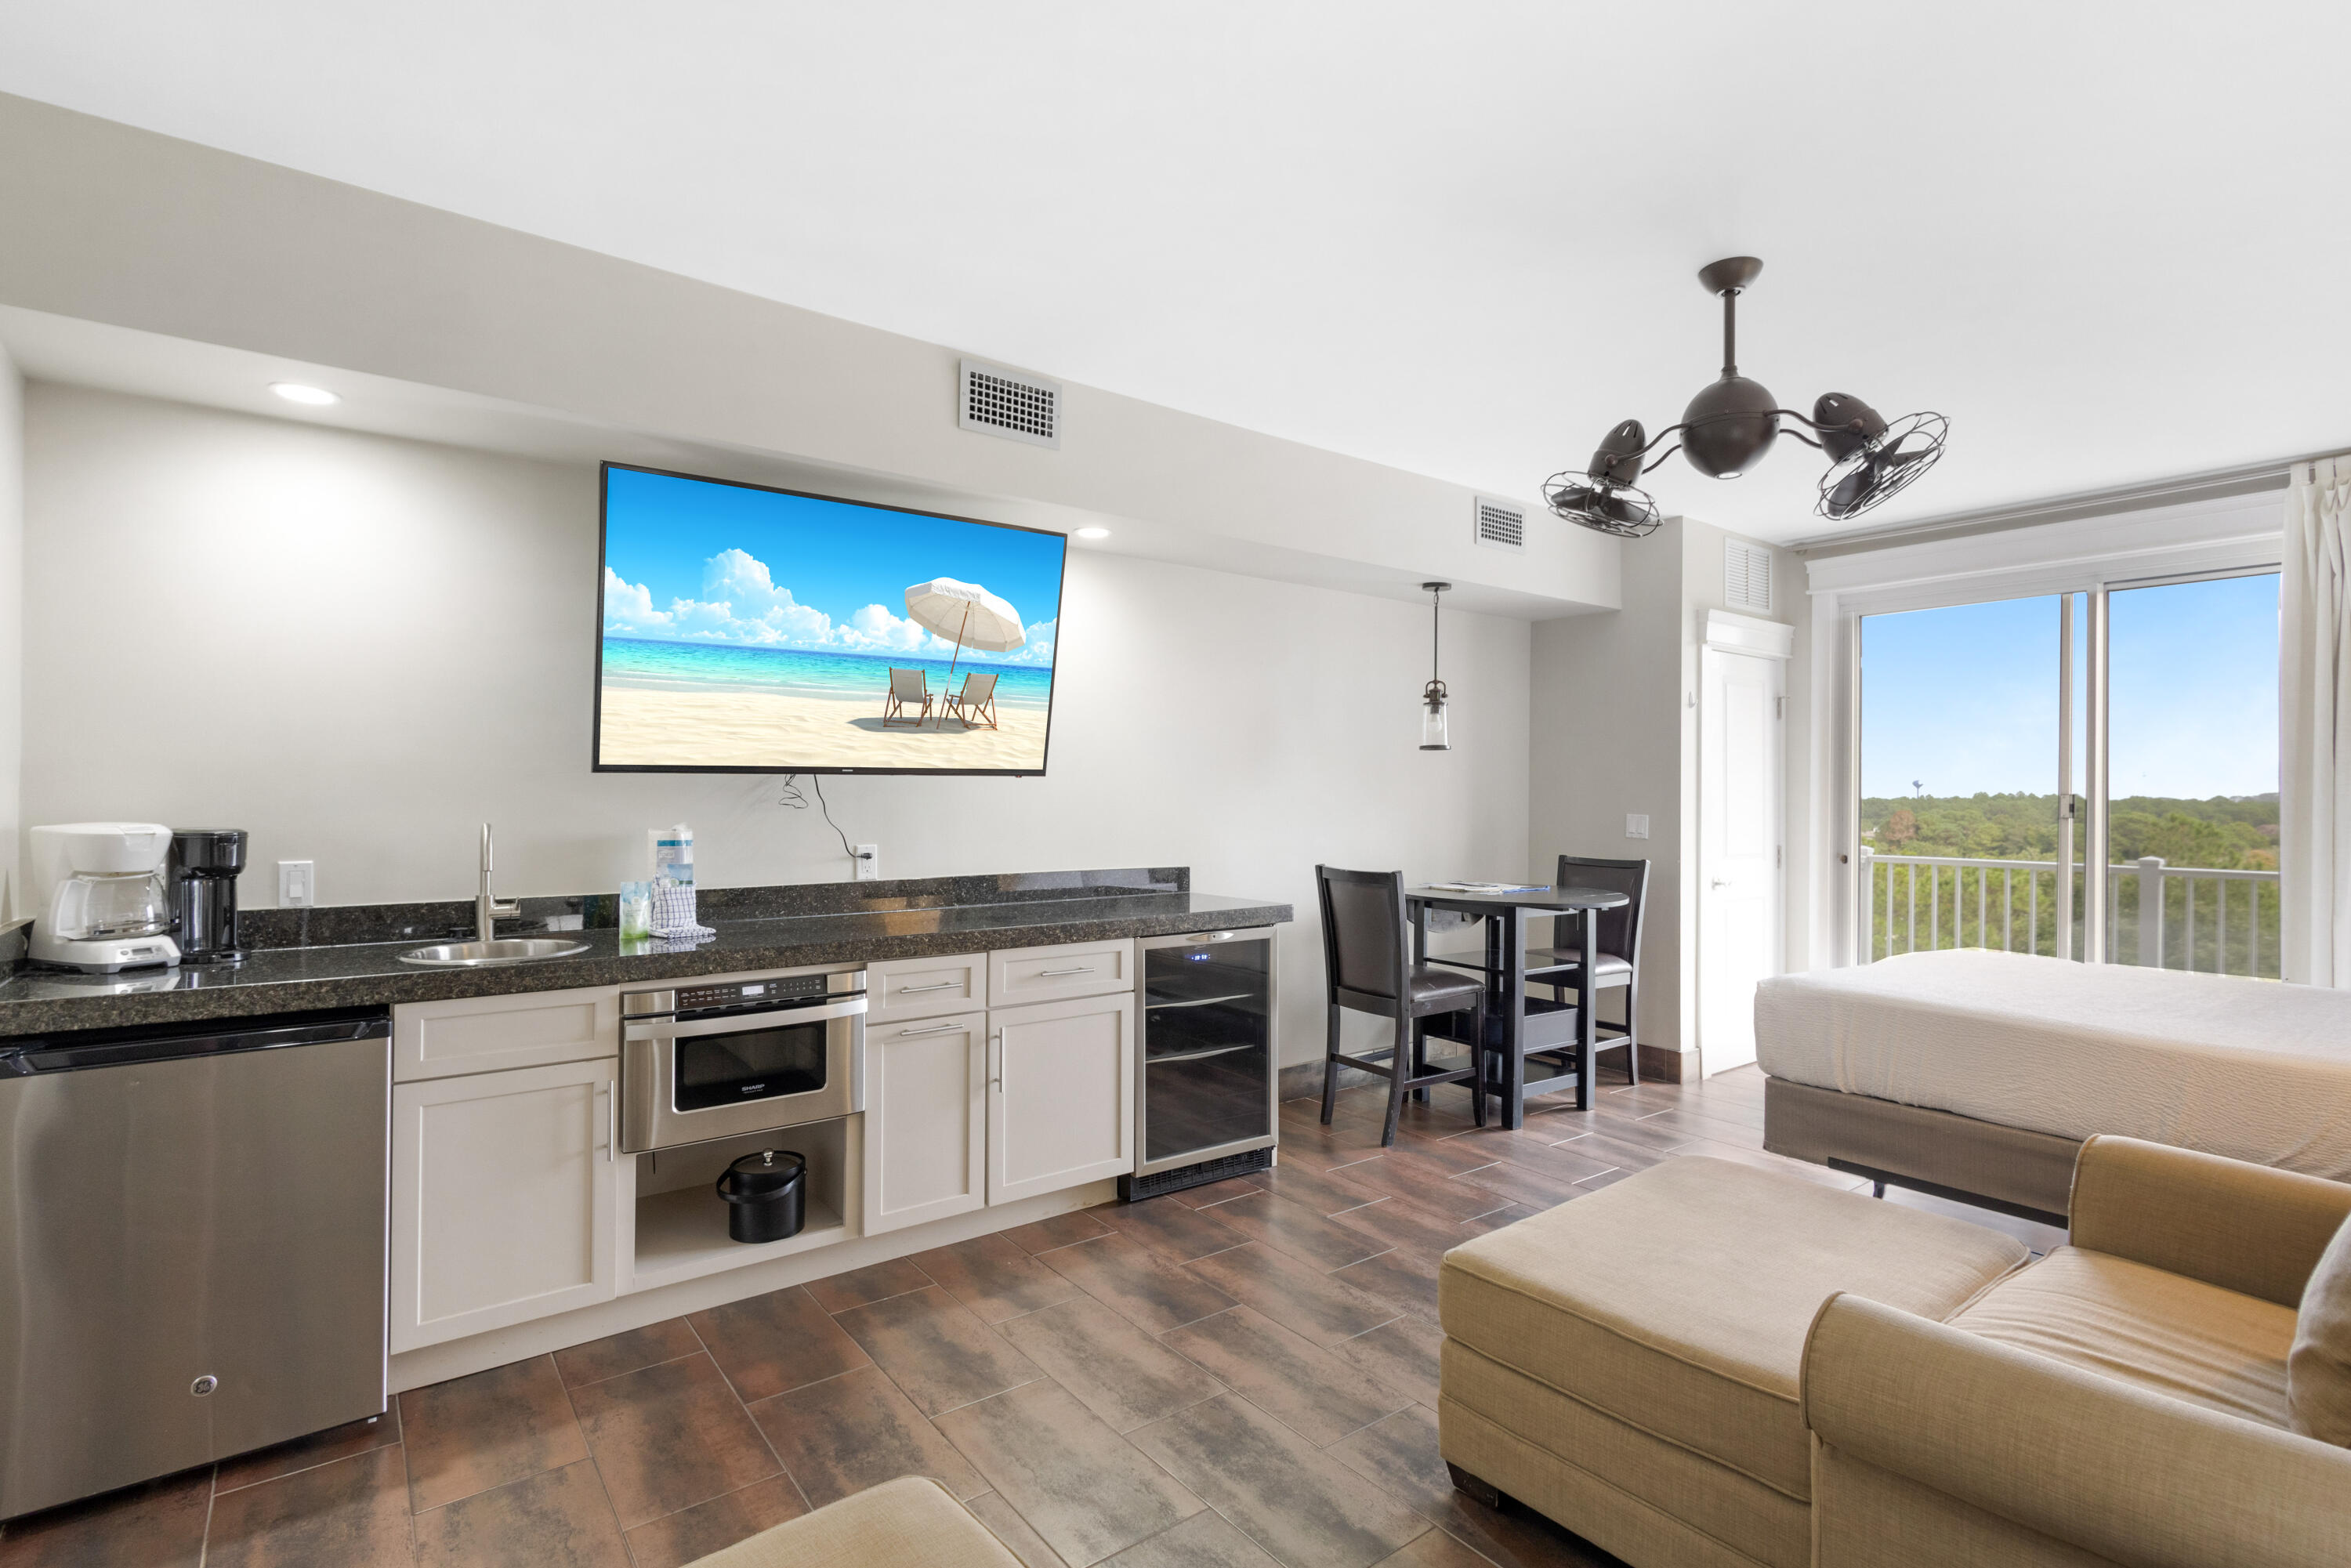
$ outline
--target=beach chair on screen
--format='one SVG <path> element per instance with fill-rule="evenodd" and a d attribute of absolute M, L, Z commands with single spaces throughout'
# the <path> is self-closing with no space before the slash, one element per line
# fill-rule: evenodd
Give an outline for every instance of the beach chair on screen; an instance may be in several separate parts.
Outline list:
<path fill-rule="evenodd" d="M 885 727 L 898 722 L 918 727 L 931 714 L 934 699 L 927 691 L 925 672 L 920 669 L 901 669 L 893 667 L 889 670 L 889 688 L 883 722 Z M 914 716 L 905 717 L 910 711 Z"/>
<path fill-rule="evenodd" d="M 944 710 L 957 716 L 967 729 L 983 723 L 992 729 L 998 727 L 993 704 L 993 695 L 998 678 L 995 674 L 967 674 L 963 691 L 946 695 Z"/>

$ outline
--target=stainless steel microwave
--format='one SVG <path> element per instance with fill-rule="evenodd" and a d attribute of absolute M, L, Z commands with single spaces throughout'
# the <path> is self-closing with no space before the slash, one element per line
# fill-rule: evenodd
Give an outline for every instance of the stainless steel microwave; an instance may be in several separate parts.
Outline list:
<path fill-rule="evenodd" d="M 862 1036 L 867 1000 L 862 969 L 758 980 L 719 982 L 622 995 L 621 1150 L 635 1153 L 835 1118 L 863 1109 Z"/>

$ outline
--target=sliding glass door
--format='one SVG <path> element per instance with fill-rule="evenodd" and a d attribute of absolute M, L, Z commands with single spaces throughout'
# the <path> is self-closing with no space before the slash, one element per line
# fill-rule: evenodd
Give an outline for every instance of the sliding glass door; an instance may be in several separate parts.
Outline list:
<path fill-rule="evenodd" d="M 1943 946 L 1985 946 L 2064 956 L 2080 952 L 2077 858 L 2064 831 L 2071 780 L 2059 741 L 2069 717 L 2060 641 L 2069 617 L 2064 597 L 2053 595 L 1868 616 L 1862 621 L 1861 789 L 1859 821 L 1866 960 Z"/>
<path fill-rule="evenodd" d="M 2277 975 L 2276 577 L 2268 573 L 2062 593 L 1863 616 L 1859 632 L 1858 957 L 1868 962 L 1908 952 L 1965 946 L 2271 977 Z"/>
<path fill-rule="evenodd" d="M 2109 599 L 2108 833 L 2113 891 L 2105 956 L 2111 962 L 2274 977 L 2279 976 L 2279 871 L 2278 577 L 2265 573 L 2111 590 Z"/>

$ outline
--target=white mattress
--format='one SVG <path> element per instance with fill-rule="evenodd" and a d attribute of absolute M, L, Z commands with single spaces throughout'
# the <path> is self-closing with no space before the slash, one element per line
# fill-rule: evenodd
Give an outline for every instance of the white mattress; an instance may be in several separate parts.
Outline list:
<path fill-rule="evenodd" d="M 1758 1061 L 1773 1077 L 2074 1138 L 2116 1133 L 2351 1181 L 2351 991 L 2122 966 L 2089 966 L 2028 955 L 1962 949 L 1897 956 L 1871 965 L 1766 979 L 1755 1002 Z"/>

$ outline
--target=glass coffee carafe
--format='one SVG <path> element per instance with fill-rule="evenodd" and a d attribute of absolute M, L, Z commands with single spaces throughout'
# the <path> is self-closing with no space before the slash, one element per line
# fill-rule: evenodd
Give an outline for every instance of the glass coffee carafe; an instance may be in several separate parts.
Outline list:
<path fill-rule="evenodd" d="M 54 936 L 64 940 L 105 940 L 161 935 L 170 930 L 172 921 L 164 878 L 161 871 L 122 873 L 75 873 L 59 883 L 52 908 L 50 923 Z"/>

